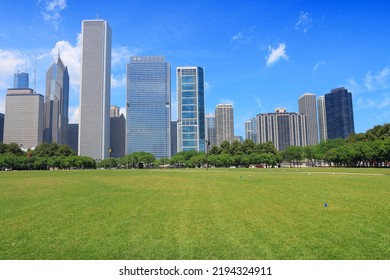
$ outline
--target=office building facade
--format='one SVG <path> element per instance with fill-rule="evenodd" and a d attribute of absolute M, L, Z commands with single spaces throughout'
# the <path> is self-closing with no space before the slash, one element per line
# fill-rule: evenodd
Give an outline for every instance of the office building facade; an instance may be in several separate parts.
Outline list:
<path fill-rule="evenodd" d="M 125 118 L 123 114 L 119 115 L 121 116 L 114 116 L 110 118 L 110 142 L 111 154 L 110 156 L 115 158 L 119 158 L 125 155 L 126 129 L 126 122 Z"/>
<path fill-rule="evenodd" d="M 170 65 L 163 56 L 135 56 L 130 58 L 130 62 L 127 66 L 127 80 L 126 145 L 126 153 L 128 154 L 141 151 L 152 153 L 156 158 L 170 158 L 171 154 L 170 128 L 171 124 L 171 110 Z"/>
<path fill-rule="evenodd" d="M 43 142 L 44 107 L 44 99 L 43 95 L 34 93 L 32 89 L 8 89 L 6 96 L 5 118 L 4 123 L 4 144 L 16 143 L 26 150 L 30 148 L 34 148 Z"/>
<path fill-rule="evenodd" d="M 120 108 L 118 106 L 112 105 L 111 104 L 110 111 L 110 117 L 119 117 L 120 115 Z"/>
<path fill-rule="evenodd" d="M 307 145 L 314 145 L 318 144 L 318 132 L 317 115 L 316 98 L 315 94 L 307 93 L 306 93 L 298 99 L 299 110 L 299 114 L 306 115 L 307 133 Z"/>
<path fill-rule="evenodd" d="M 79 128 L 79 124 L 75 123 L 68 125 L 68 140 L 67 142 L 71 149 L 76 152 L 78 151 L 78 138 Z"/>
<path fill-rule="evenodd" d="M 14 88 L 17 89 L 25 89 L 29 88 L 29 75 L 28 73 L 20 72 L 18 70 L 18 72 L 14 74 Z"/>
<path fill-rule="evenodd" d="M 206 136 L 206 141 L 208 141 L 209 149 L 217 144 L 216 137 L 215 115 L 216 114 L 207 114 L 205 119 L 206 123 L 206 133 L 205 138 Z"/>
<path fill-rule="evenodd" d="M 222 142 L 227 141 L 232 144 L 234 140 L 234 126 L 233 105 L 231 104 L 217 104 L 215 112 L 215 117 L 216 137 L 216 141 L 218 146 L 220 146 Z"/>
<path fill-rule="evenodd" d="M 203 152 L 205 151 L 205 121 L 204 78 L 204 70 L 202 67 L 194 66 L 189 66 L 185 67 L 177 67 L 176 71 L 177 85 L 178 120 L 177 121 L 177 148 L 178 152 L 185 151 L 189 151 L 193 150 Z"/>
<path fill-rule="evenodd" d="M 354 133 L 354 119 L 352 101 L 352 95 L 346 88 L 340 88 L 332 89 L 330 93 L 326 94 L 325 95 L 326 123 L 327 127 L 327 135 L 328 139 L 346 138 L 352 133 Z"/>
<path fill-rule="evenodd" d="M 47 72 L 46 79 L 45 112 L 44 110 L 45 119 L 44 136 L 43 141 L 47 143 L 55 142 L 59 144 L 67 144 L 68 136 L 68 126 L 69 118 L 68 120 L 69 97 L 69 76 L 67 67 L 63 63 L 59 55 L 57 61 L 53 63 Z"/>
<path fill-rule="evenodd" d="M 79 155 L 85 155 L 100 160 L 109 157 L 110 139 L 110 99 L 111 77 L 111 30 L 107 21 L 101 20 L 87 20 L 82 22 L 82 44 L 81 67 L 80 119 L 79 130 Z"/>
<path fill-rule="evenodd" d="M 259 144 L 260 143 L 272 142 L 277 149 L 277 150 L 281 151 L 290 146 L 307 146 L 306 125 L 306 115 L 302 115 L 297 113 L 292 113 L 286 112 L 286 108 L 279 108 L 275 110 L 275 113 L 259 114 L 257 115 L 258 133 Z"/>
<path fill-rule="evenodd" d="M 171 156 L 175 155 L 177 152 L 177 121 L 171 121 Z"/>
<path fill-rule="evenodd" d="M 321 96 L 317 98 L 318 118 L 318 123 L 319 137 L 319 141 L 322 142 L 328 139 L 327 134 L 326 114 L 325 100 L 325 96 Z"/>
<path fill-rule="evenodd" d="M 0 113 L 0 143 L 3 143 L 4 127 L 4 114 Z"/>
<path fill-rule="evenodd" d="M 257 123 L 257 118 L 255 117 L 245 122 L 245 139 L 253 141 L 254 143 L 258 143 L 257 134 L 257 128 L 258 130 Z"/>

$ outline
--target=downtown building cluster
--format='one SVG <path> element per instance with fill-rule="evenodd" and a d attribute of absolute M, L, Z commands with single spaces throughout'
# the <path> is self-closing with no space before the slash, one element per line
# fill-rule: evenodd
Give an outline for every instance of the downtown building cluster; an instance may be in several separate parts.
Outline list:
<path fill-rule="evenodd" d="M 346 138 L 352 133 L 354 133 L 354 122 L 352 100 L 352 95 L 346 88 L 338 88 L 330 90 L 331 92 L 317 98 L 315 94 L 307 93 L 300 97 L 298 100 L 299 113 L 293 112 L 287 112 L 285 108 L 278 108 L 272 113 L 262 113 L 251 119 L 245 122 L 245 131 L 246 139 L 252 140 L 256 143 L 272 142 L 278 150 L 283 150 L 289 146 L 307 146 L 317 144 L 328 139 Z"/>
<path fill-rule="evenodd" d="M 45 98 L 28 87 L 28 73 L 16 73 L 14 88 L 8 89 L 6 99 L 6 113 L 4 119 L 4 143 L 17 143 L 25 149 L 32 148 L 44 142 L 49 143 L 68 144 L 81 155 L 100 160 L 110 157 L 119 157 L 136 152 L 149 152 L 157 158 L 169 158 L 178 152 L 195 150 L 201 152 L 207 151 L 209 147 L 220 144 L 225 141 L 231 143 L 236 140 L 242 141 L 241 137 L 234 136 L 234 117 L 232 104 L 216 104 L 215 114 L 205 114 L 205 78 L 203 66 L 185 66 L 176 68 L 177 120 L 171 121 L 171 74 L 170 63 L 166 61 L 164 56 L 132 56 L 126 68 L 126 118 L 119 112 L 119 108 L 111 104 L 111 28 L 106 20 L 84 20 L 82 24 L 81 78 L 80 93 L 80 124 L 69 124 L 68 114 L 69 100 L 69 73 L 58 53 L 58 60 L 52 64 L 47 72 Z M 320 140 L 346 137 L 354 131 L 351 93 L 343 89 L 336 89 L 317 100 L 314 94 L 306 94 L 299 99 L 299 113 L 289 113 L 283 108 L 277 109 L 275 113 L 260 114 L 245 123 L 245 138 L 252 140 L 256 143 L 273 142 L 279 151 L 291 145 L 303 146 L 315 144 Z"/>

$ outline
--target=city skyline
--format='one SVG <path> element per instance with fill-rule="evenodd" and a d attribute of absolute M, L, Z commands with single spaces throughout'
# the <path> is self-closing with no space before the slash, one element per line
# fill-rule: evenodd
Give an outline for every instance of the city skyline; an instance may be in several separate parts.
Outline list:
<path fill-rule="evenodd" d="M 282 1 L 276 5 L 271 1 L 256 3 L 249 1 L 223 3 L 218 1 L 211 3 L 206 2 L 201 5 L 189 3 L 184 7 L 177 1 L 166 3 L 157 3 L 151 7 L 141 1 L 124 1 L 89 3 L 74 1 L 44 1 L 25 3 L 7 1 L 1 4 L 0 31 L 0 112 L 4 113 L 6 88 L 12 88 L 14 73 L 18 71 L 30 73 L 30 87 L 41 93 L 45 93 L 45 74 L 47 69 L 56 58 L 60 48 L 64 64 L 69 66 L 70 80 L 70 123 L 79 121 L 80 64 L 81 41 L 80 21 L 97 18 L 97 14 L 109 22 L 113 31 L 112 89 L 111 104 L 121 107 L 122 113 L 126 105 L 125 71 L 131 55 L 164 55 L 171 64 L 171 76 L 176 67 L 186 65 L 199 65 L 205 69 L 206 113 L 212 113 L 218 103 L 232 103 L 235 109 L 235 135 L 244 135 L 244 122 L 259 113 L 268 113 L 279 107 L 286 107 L 288 111 L 298 111 L 297 98 L 308 91 L 319 96 L 326 94 L 330 88 L 345 87 L 353 94 L 355 132 L 364 132 L 371 127 L 390 121 L 390 55 L 387 51 L 390 41 L 386 33 L 390 23 L 387 15 L 390 10 L 390 3 L 373 1 L 352 6 L 348 3 L 314 3 L 303 1 Z M 176 93 L 172 91 L 172 120 L 177 119 L 176 104 Z M 186 14 L 198 14 L 190 21 L 184 21 Z M 129 16 L 129 11 L 142 11 Z M 172 89 L 177 88 L 172 78 Z M 17 41 L 12 34 L 18 34 Z M 36 78 L 33 77 L 36 64 Z"/>

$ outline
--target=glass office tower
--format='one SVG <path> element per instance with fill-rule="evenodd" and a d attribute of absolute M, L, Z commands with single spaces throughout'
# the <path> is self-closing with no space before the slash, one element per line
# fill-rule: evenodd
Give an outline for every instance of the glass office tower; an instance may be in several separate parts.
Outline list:
<path fill-rule="evenodd" d="M 194 66 L 190 66 L 186 67 L 177 67 L 177 91 L 178 113 L 177 132 L 178 148 L 178 152 L 194 150 L 197 151 L 205 151 L 205 111 L 204 88 L 204 71 L 202 67 Z"/>
<path fill-rule="evenodd" d="M 63 63 L 59 54 L 57 61 L 53 63 L 47 72 L 46 77 L 45 113 L 45 121 L 43 141 L 49 143 L 68 144 L 68 126 L 69 88 L 69 76 L 67 67 Z"/>
<path fill-rule="evenodd" d="M 170 128 L 171 124 L 171 112 L 170 101 L 171 97 L 170 78 L 170 65 L 163 56 L 136 56 L 130 58 L 130 62 L 127 66 L 127 106 L 126 129 L 126 140 L 127 154 L 143 151 L 153 154 L 157 158 L 170 158 L 171 154 Z"/>
<path fill-rule="evenodd" d="M 14 88 L 20 89 L 24 89 L 29 88 L 29 74 L 27 73 L 22 72 L 18 71 L 18 72 L 14 74 Z"/>
<path fill-rule="evenodd" d="M 331 89 L 331 93 L 325 94 L 326 119 L 327 131 L 327 135 L 328 139 L 347 138 L 350 134 L 354 132 L 354 122 L 352 100 L 352 95 L 346 88 L 342 88 Z"/>

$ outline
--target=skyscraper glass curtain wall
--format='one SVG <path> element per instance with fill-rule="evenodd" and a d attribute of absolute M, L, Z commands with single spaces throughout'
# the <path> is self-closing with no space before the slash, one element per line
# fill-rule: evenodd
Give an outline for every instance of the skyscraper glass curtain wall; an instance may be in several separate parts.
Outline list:
<path fill-rule="evenodd" d="M 193 66 L 191 67 L 178 67 L 176 72 L 177 76 L 177 90 L 178 112 L 177 132 L 178 142 L 178 152 L 194 150 L 197 151 L 205 151 L 205 111 L 204 88 L 204 71 L 202 67 Z"/>
<path fill-rule="evenodd" d="M 169 158 L 171 155 L 171 143 L 170 139 L 171 113 L 170 101 L 171 97 L 170 78 L 170 65 L 163 56 L 136 56 L 130 58 L 130 62 L 127 66 L 127 101 L 126 140 L 127 154 L 143 151 L 151 153 L 157 158 Z"/>

